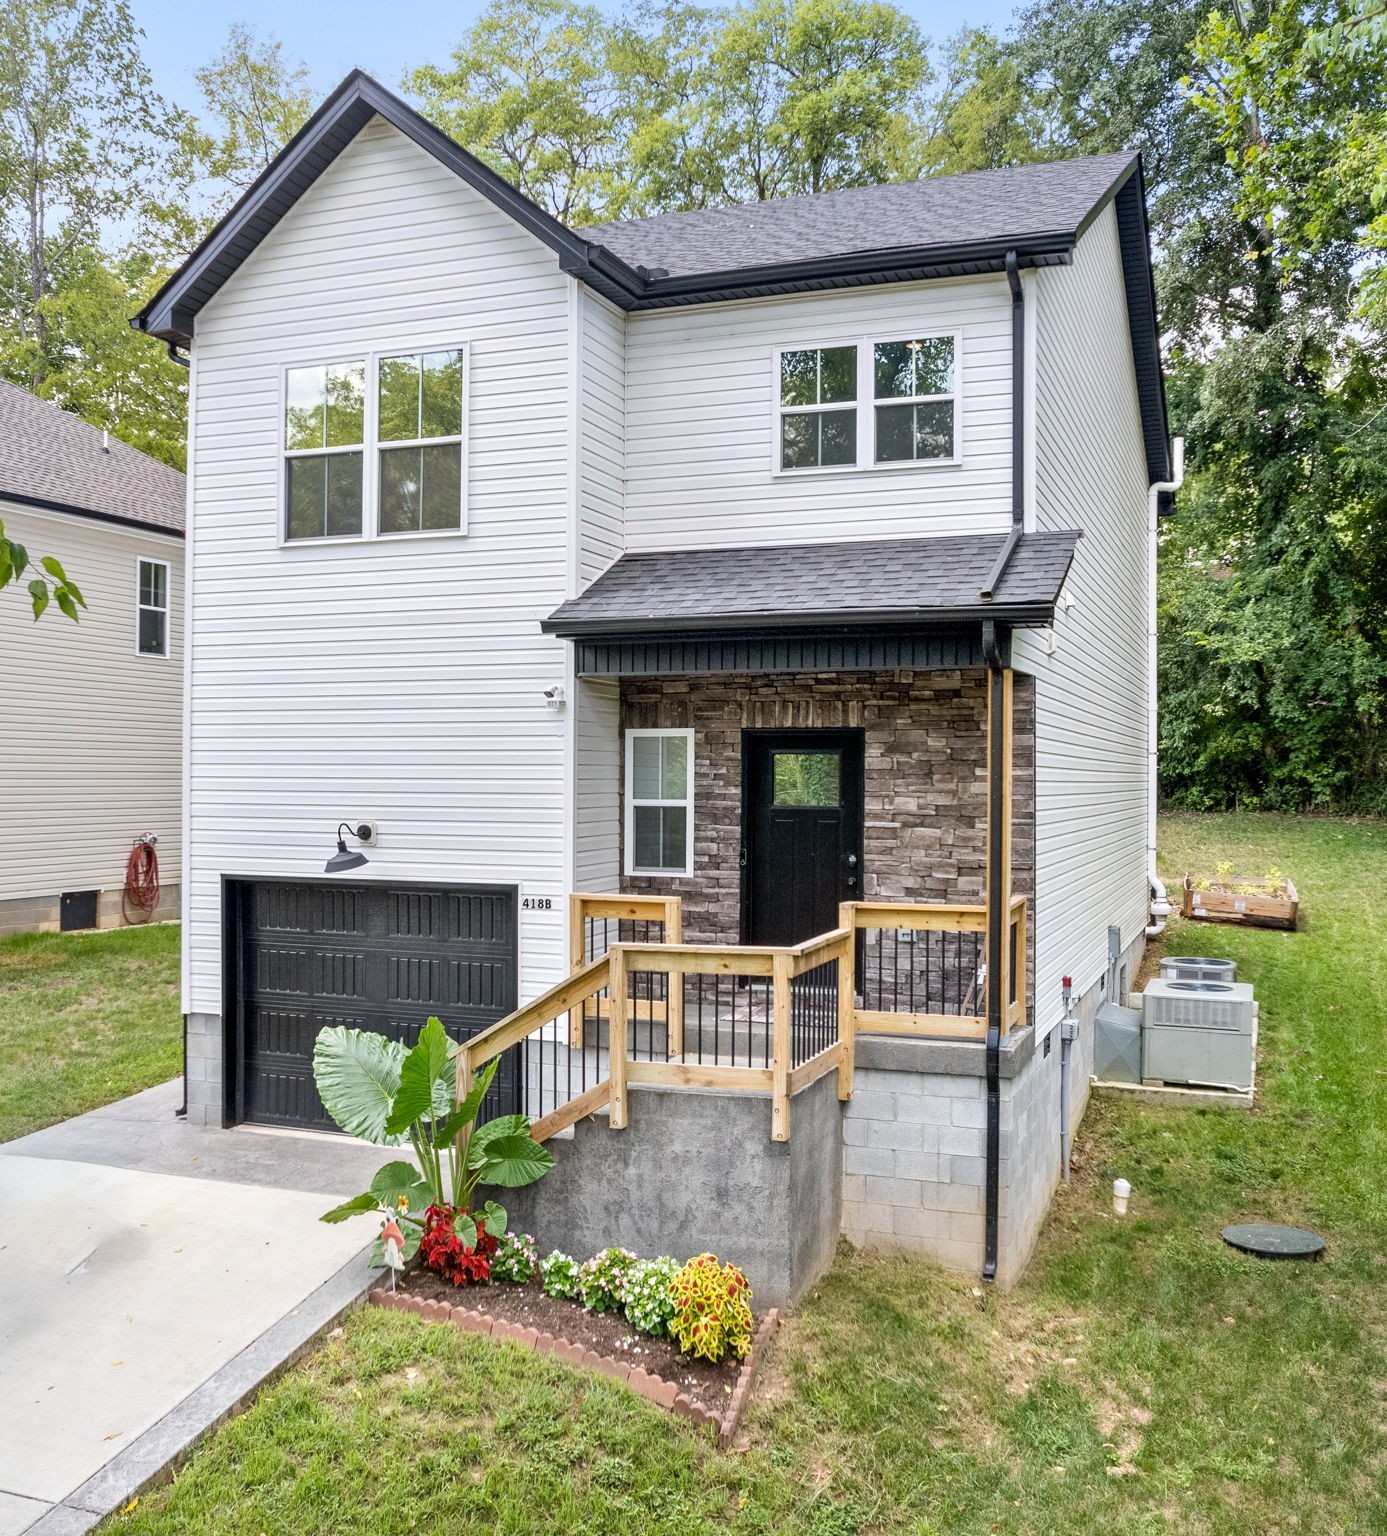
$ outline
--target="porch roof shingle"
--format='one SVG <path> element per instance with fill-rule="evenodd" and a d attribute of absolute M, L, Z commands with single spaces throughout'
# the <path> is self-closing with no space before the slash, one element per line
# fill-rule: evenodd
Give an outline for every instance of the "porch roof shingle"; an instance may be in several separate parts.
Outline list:
<path fill-rule="evenodd" d="M 989 602 L 979 595 L 1008 536 L 918 538 L 625 554 L 577 597 L 566 602 L 542 622 L 544 631 L 562 636 L 625 635 L 846 624 L 961 624 L 989 618 L 1013 624 L 1044 624 L 1051 620 L 1080 532 L 1027 532 L 1019 541 Z"/>

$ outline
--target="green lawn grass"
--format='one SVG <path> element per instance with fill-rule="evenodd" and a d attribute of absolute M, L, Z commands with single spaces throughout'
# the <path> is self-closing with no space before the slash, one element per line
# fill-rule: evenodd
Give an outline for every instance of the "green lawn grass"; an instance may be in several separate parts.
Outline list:
<path fill-rule="evenodd" d="M 1216 928 L 1172 932 L 1172 951 L 1232 956 L 1262 998 L 1261 1097 L 1253 1114 L 1094 1100 L 1081 1128 L 1073 1183 L 1059 1193 L 1030 1271 L 1009 1296 L 902 1258 L 843 1254 L 783 1330 L 737 1448 L 727 1454 L 611 1383 L 408 1317 L 367 1310 L 220 1432 L 177 1477 L 113 1524 L 124 1534 L 375 1536 L 384 1531 L 538 1533 L 909 1533 L 913 1536 L 1148 1536 L 1171 1532 L 1235 1536 L 1386 1531 L 1384 1179 L 1387 825 L 1251 816 L 1166 819 L 1162 841 L 1171 873 L 1231 858 L 1246 874 L 1276 866 L 1298 880 L 1306 922 L 1298 935 Z M 1241 1217 L 1308 1222 L 1329 1239 L 1328 1261 L 1318 1265 L 1259 1264 L 1224 1247 L 1218 1228 Z M 1110 1215 L 1110 1181 L 1121 1173 L 1134 1183 L 1131 1216 Z"/>
<path fill-rule="evenodd" d="M 22 935 L 0 941 L 0 1143 L 170 1079 L 181 1070 L 181 1015 L 179 1005 L 179 928 L 175 923 L 94 933 Z"/>

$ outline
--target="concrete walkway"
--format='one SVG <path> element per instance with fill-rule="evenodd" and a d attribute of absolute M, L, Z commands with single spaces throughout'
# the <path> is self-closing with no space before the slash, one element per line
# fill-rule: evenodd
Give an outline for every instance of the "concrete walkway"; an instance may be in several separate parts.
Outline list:
<path fill-rule="evenodd" d="M 174 1117 L 182 1085 L 171 1083 L 0 1147 L 0 1536 L 83 1531 L 303 1345 L 363 1290 L 368 1280 L 364 1246 L 374 1234 L 367 1220 L 326 1227 L 315 1218 L 337 1199 L 359 1192 L 389 1153 L 340 1138 L 242 1128 L 229 1131 L 194 1128 Z"/>

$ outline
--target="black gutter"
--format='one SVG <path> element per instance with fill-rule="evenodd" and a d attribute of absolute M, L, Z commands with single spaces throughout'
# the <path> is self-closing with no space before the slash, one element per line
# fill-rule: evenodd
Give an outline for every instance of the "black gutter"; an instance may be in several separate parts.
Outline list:
<path fill-rule="evenodd" d="M 838 609 L 789 613 L 725 613 L 696 616 L 569 619 L 552 616 L 539 622 L 542 632 L 567 638 L 663 636 L 673 637 L 707 631 L 731 631 L 744 628 L 761 631 L 818 630 L 826 626 L 955 626 L 987 620 L 1015 625 L 1042 627 L 1053 622 L 1055 599 L 998 606 L 981 603 L 936 609 L 871 611 Z"/>
<path fill-rule="evenodd" d="M 1004 268 L 1011 294 L 1012 448 L 1012 527 L 979 594 L 982 602 L 991 603 L 1022 537 L 1024 522 L 1024 462 L 1025 440 L 1024 426 L 1025 388 L 1024 292 L 1020 277 L 1017 251 L 1009 250 L 1005 257 Z"/>
<path fill-rule="evenodd" d="M 1004 794 L 1006 777 L 1003 755 L 1006 740 L 1004 663 L 995 624 L 990 619 L 983 624 L 983 652 L 988 668 L 988 840 L 986 901 L 987 947 L 985 1066 L 986 1091 L 985 1168 L 985 1217 L 983 1281 L 996 1282 L 998 1262 L 1000 1143 L 1000 1047 L 1005 1001 L 1001 986 L 1006 928 L 1003 893 L 1005 851 L 1002 832 L 1005 811 Z"/>
<path fill-rule="evenodd" d="M 148 533 L 159 534 L 179 539 L 185 539 L 185 532 L 165 525 L 15 492 L 0 487 L 0 501 L 49 511 L 53 511 L 127 527 Z"/>

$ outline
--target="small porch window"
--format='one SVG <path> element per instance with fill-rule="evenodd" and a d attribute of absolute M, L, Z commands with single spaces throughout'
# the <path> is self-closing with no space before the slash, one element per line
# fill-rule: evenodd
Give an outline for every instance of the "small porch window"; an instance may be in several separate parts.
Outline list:
<path fill-rule="evenodd" d="M 630 730 L 626 739 L 626 792 L 625 861 L 627 874 L 686 876 L 692 875 L 693 847 L 693 802 L 692 781 L 693 731 L 682 730 Z"/>

